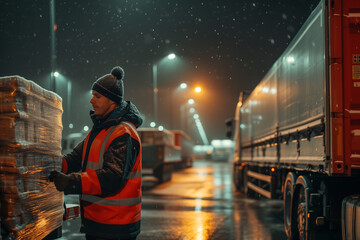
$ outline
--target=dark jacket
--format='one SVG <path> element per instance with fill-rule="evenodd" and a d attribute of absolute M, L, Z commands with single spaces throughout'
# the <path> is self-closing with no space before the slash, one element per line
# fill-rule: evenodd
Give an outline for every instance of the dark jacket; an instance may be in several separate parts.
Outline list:
<path fill-rule="evenodd" d="M 138 142 L 129 135 L 125 134 L 114 139 L 103 155 L 104 161 L 102 169 L 96 170 L 97 177 L 99 181 L 101 189 L 101 194 L 104 196 L 115 194 L 122 188 L 136 160 L 135 156 L 140 152 L 140 143 Z M 63 156 L 63 172 L 67 173 L 84 172 L 86 168 L 87 156 L 92 142 L 100 131 L 104 129 L 106 130 L 111 127 L 119 124 L 123 121 L 131 122 L 137 129 L 142 123 L 142 119 L 136 107 L 130 102 L 123 101 L 118 108 L 117 108 L 104 120 L 99 120 L 93 115 L 93 111 L 89 112 L 94 123 L 88 142 L 83 167 L 81 166 L 82 162 L 82 155 L 84 151 L 84 141 L 78 144 L 71 153 Z M 71 179 L 69 185 L 65 190 L 65 194 L 82 194 L 81 174 L 71 174 Z M 82 226 L 82 231 L 84 231 L 88 234 L 92 234 L 87 226 Z M 140 222 L 138 225 L 138 229 L 132 229 L 136 232 L 140 233 Z M 82 222 L 87 224 L 82 213 Z M 103 237 L 111 237 L 107 235 Z M 66 166 L 64 170 L 64 165 Z"/>

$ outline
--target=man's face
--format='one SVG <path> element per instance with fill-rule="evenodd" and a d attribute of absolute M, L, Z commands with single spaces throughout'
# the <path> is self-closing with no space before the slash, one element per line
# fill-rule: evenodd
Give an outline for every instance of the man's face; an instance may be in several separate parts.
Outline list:
<path fill-rule="evenodd" d="M 99 119 L 103 119 L 107 117 L 116 107 L 116 103 L 111 100 L 94 90 L 92 90 L 93 97 L 92 98 L 90 101 L 91 105 L 92 104 L 95 114 Z"/>

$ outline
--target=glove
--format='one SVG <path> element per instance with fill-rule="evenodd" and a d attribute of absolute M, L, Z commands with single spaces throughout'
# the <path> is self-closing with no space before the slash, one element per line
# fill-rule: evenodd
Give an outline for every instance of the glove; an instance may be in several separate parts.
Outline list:
<path fill-rule="evenodd" d="M 64 191 L 68 185 L 70 180 L 70 177 L 67 175 L 61 172 L 57 171 L 53 171 L 50 173 L 49 180 L 52 182 L 54 182 L 55 186 L 58 191 Z"/>

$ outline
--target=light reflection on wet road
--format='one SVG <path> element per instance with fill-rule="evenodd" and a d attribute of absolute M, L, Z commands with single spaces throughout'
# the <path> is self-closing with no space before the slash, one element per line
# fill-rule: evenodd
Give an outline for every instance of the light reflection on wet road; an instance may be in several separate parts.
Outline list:
<path fill-rule="evenodd" d="M 217 239 L 238 239 L 277 240 L 286 239 L 282 219 L 282 200 L 261 200 L 249 199 L 234 191 L 232 184 L 231 165 L 224 162 L 196 161 L 193 167 L 173 173 L 172 181 L 158 185 L 154 178 L 144 178 L 141 233 L 138 237 L 139 240 L 168 239 L 196 240 Z M 72 220 L 64 224 L 63 239 L 84 239 L 83 235 L 78 233 L 79 220 Z"/>

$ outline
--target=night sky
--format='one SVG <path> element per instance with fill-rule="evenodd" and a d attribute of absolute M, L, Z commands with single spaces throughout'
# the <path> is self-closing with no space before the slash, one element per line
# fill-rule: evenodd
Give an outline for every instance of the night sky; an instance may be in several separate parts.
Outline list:
<path fill-rule="evenodd" d="M 209 140 L 225 137 L 225 119 L 233 116 L 239 93 L 244 90 L 252 90 L 270 68 L 273 62 L 280 56 L 319 1 L 312 0 L 162 0 L 62 1 L 56 0 L 55 8 L 57 29 L 56 33 L 57 69 L 72 84 L 71 107 L 68 107 L 66 91 L 64 87 L 65 80 L 58 80 L 56 91 L 64 100 L 64 133 L 69 133 L 68 124 L 73 122 L 75 132 L 80 131 L 84 125 L 92 126 L 88 114 L 91 107 L 89 103 L 91 85 L 97 78 L 110 72 L 113 67 L 119 65 L 125 69 L 125 99 L 135 103 L 145 119 L 144 127 L 148 127 L 153 118 L 152 67 L 171 52 L 177 55 L 176 61 L 159 64 L 158 69 L 159 107 L 159 122 L 167 128 L 178 128 L 180 103 L 185 102 L 185 97 L 190 97 L 190 93 L 176 94 L 175 89 L 180 83 L 185 81 L 191 86 L 200 85 L 204 91 L 199 95 L 193 97 L 196 102 L 196 109 Z M 50 18 L 49 1 L 38 1 L 0 0 L 0 42 L 0 76 L 18 75 L 33 81 L 50 91 Z"/>

